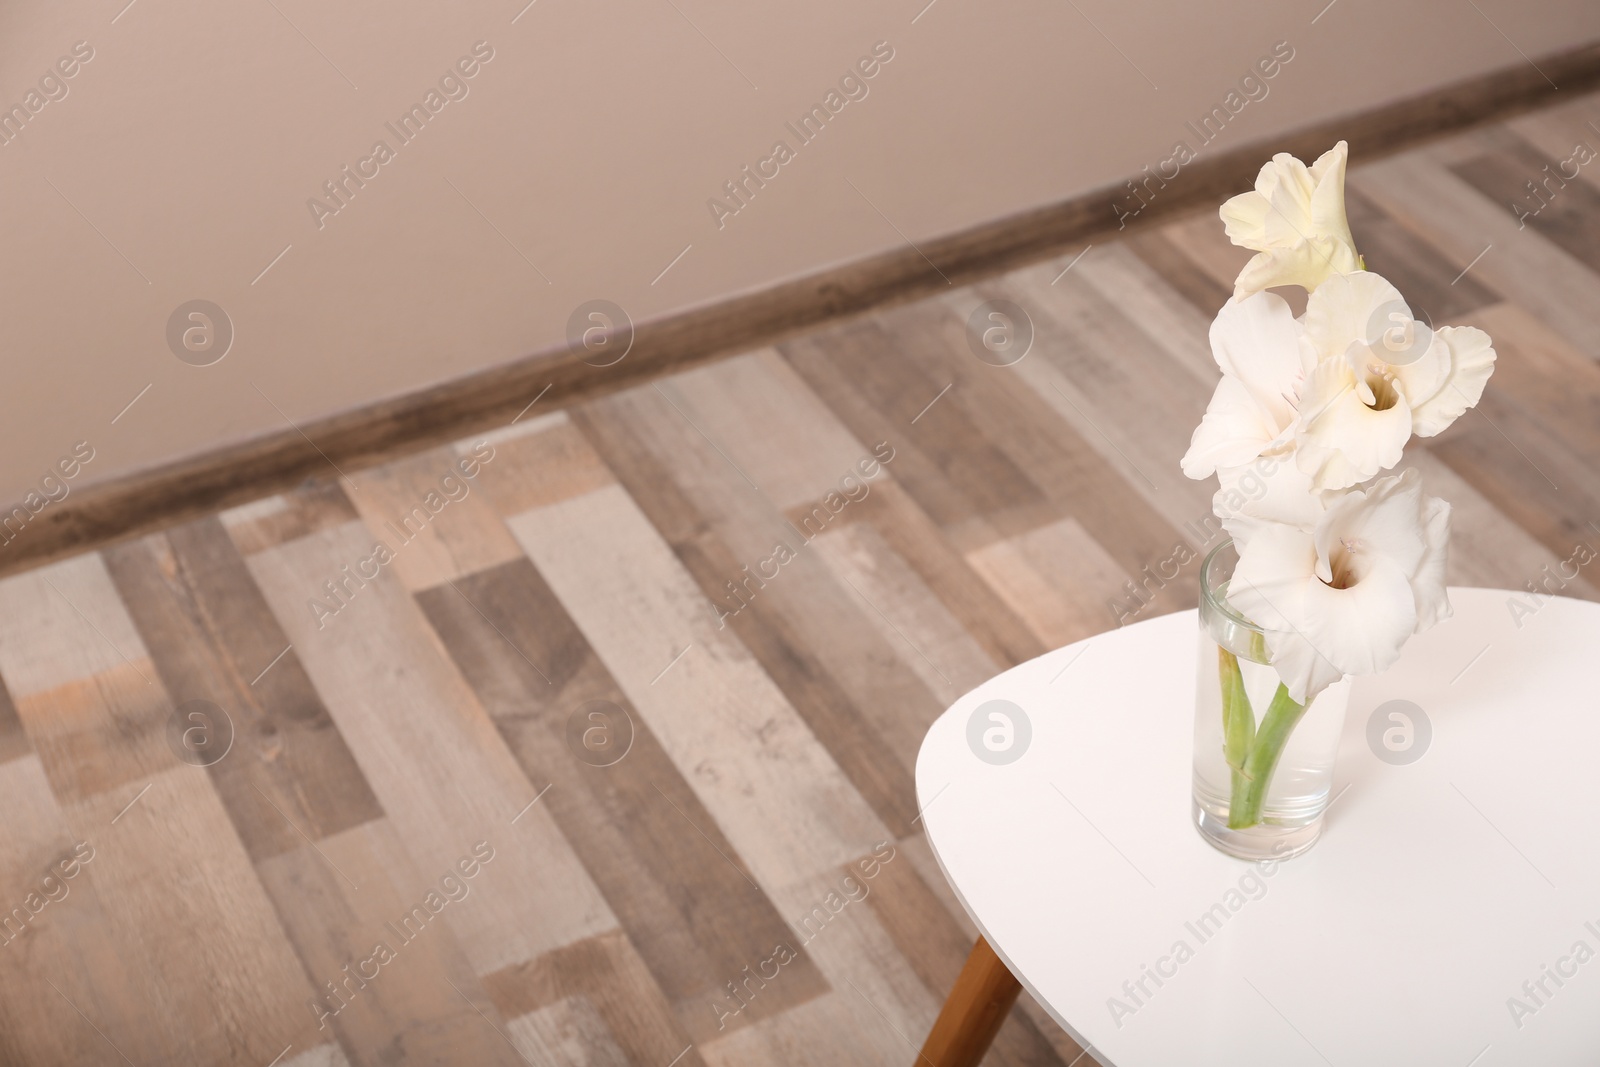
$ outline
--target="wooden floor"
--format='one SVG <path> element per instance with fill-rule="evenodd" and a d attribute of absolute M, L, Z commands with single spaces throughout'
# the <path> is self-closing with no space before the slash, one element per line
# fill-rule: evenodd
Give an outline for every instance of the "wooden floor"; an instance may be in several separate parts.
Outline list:
<path fill-rule="evenodd" d="M 1211 487 L 1182 479 L 1177 464 L 1215 382 L 1205 330 L 1242 260 L 1211 213 L 560 412 L 535 407 L 512 426 L 448 447 L 302 489 L 0 582 L 0 1064 L 506 1064 L 773 1065 L 910 1064 L 975 933 L 940 876 L 918 822 L 911 774 L 921 734 L 949 701 L 999 670 L 1068 641 L 1194 603 L 1195 565 L 1169 562 L 1203 546 Z M 1600 541 L 1600 166 L 1587 167 L 1521 228 L 1510 207 L 1580 142 L 1600 147 L 1600 102 L 1591 98 L 1355 169 L 1349 205 L 1359 248 L 1431 318 L 1488 329 L 1501 357 L 1482 407 L 1414 457 L 1433 491 L 1456 506 L 1453 582 L 1519 588 Z M 1093 1060 L 1024 995 L 987 1063 L 1085 1065 Z M 993 298 L 1025 307 L 1037 335 L 1026 358 L 1007 368 L 980 363 L 967 344 L 967 316 Z M 1595 598 L 1598 563 L 1566 583 L 1566 594 Z"/>

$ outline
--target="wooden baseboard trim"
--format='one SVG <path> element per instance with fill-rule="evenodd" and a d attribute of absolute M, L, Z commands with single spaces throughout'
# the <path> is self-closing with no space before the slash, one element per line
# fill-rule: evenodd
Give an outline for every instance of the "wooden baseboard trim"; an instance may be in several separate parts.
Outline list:
<path fill-rule="evenodd" d="M 0 574 L 7 574 L 290 488 L 308 478 L 332 473 L 331 464 L 350 472 L 509 422 L 541 389 L 540 412 L 636 385 L 657 376 L 772 343 L 839 318 L 918 298 L 1044 259 L 1119 231 L 1117 205 L 1127 203 L 1126 186 L 1120 183 L 1081 195 L 898 250 L 881 254 L 637 325 L 627 358 L 608 368 L 592 367 L 561 346 L 403 395 L 85 487 L 37 514 L 13 540 L 0 546 Z M 1126 228 L 1144 227 L 1247 189 L 1266 156 L 1278 150 L 1312 158 L 1340 138 L 1350 141 L 1352 158 L 1363 161 L 1476 125 L 1574 96 L 1600 87 L 1600 42 L 1525 63 L 1365 112 L 1190 162 Z"/>

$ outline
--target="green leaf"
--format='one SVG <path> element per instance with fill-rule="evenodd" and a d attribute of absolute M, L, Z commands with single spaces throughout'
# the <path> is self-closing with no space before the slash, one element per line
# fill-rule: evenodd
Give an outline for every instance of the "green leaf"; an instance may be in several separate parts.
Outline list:
<path fill-rule="evenodd" d="M 1241 669 L 1236 656 L 1228 650 L 1219 646 L 1218 651 L 1219 675 L 1221 684 L 1224 733 L 1224 750 L 1226 761 L 1235 772 L 1243 773 L 1255 733 L 1255 717 L 1243 682 Z"/>

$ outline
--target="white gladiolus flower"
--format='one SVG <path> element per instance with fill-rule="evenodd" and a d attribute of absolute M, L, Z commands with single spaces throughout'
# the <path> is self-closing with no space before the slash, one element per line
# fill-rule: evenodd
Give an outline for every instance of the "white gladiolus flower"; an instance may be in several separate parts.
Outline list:
<path fill-rule="evenodd" d="M 1226 601 L 1255 628 L 1246 646 L 1213 631 L 1221 700 L 1222 754 L 1230 784 L 1226 825 L 1242 832 L 1269 820 L 1267 800 L 1275 768 L 1299 720 L 1320 693 L 1348 676 L 1382 673 L 1396 661 L 1407 639 L 1451 614 L 1445 584 L 1451 506 L 1423 494 L 1417 470 L 1381 476 L 1399 463 L 1409 438 L 1439 434 L 1479 401 L 1497 359 L 1488 335 L 1471 328 L 1439 328 L 1419 322 L 1394 286 L 1366 269 L 1351 240 L 1344 205 L 1345 142 L 1308 166 L 1282 153 L 1260 171 L 1254 191 L 1229 199 L 1220 212 L 1233 243 L 1257 250 L 1210 330 L 1212 352 L 1223 374 L 1181 464 L 1186 476 L 1219 478 L 1211 509 L 1232 539 L 1239 558 L 1227 582 Z M 1247 686 L 1241 659 L 1270 662 L 1280 684 L 1263 710 Z M 1288 283 L 1308 289 L 1306 313 L 1297 321 L 1281 298 L 1264 290 Z"/>
<path fill-rule="evenodd" d="M 1181 465 L 1186 477 L 1206 478 L 1219 468 L 1248 465 L 1266 452 L 1285 447 L 1293 438 L 1296 416 L 1296 400 L 1308 363 L 1300 341 L 1301 329 L 1286 302 L 1275 294 L 1260 293 L 1240 301 L 1231 302 L 1220 311 L 1209 332 L 1213 355 L 1223 375 Z"/>
<path fill-rule="evenodd" d="M 1334 490 L 1352 486 L 1396 465 L 1412 432 L 1425 437 L 1438 433 L 1479 400 L 1496 358 L 1487 336 L 1474 328 L 1446 328 L 1436 331 L 1416 320 L 1398 291 L 1381 276 L 1362 271 L 1331 276 L 1309 296 L 1302 334 L 1314 366 L 1302 390 L 1296 444 L 1299 464 L 1319 489 Z"/>
<path fill-rule="evenodd" d="M 1228 599 L 1234 608 L 1263 628 L 1270 658 L 1291 698 L 1303 705 L 1344 675 L 1378 673 L 1395 662 L 1407 637 L 1451 614 L 1444 583 L 1450 508 L 1445 501 L 1423 496 L 1417 471 L 1409 470 L 1365 488 L 1338 495 L 1312 527 L 1275 523 L 1261 524 L 1240 551 L 1240 560 L 1229 585 Z"/>
<path fill-rule="evenodd" d="M 1362 269 L 1346 219 L 1344 188 L 1347 153 L 1347 142 L 1341 141 L 1309 167 L 1286 152 L 1277 155 L 1259 171 L 1254 190 L 1229 199 L 1219 210 L 1229 239 L 1237 245 L 1258 251 L 1236 280 L 1236 300 L 1266 288 L 1293 284 L 1312 291 L 1332 274 Z"/>

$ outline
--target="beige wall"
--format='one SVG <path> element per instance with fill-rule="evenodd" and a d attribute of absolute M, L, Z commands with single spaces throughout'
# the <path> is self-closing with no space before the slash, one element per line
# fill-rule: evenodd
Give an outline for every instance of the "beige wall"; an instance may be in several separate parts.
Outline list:
<path fill-rule="evenodd" d="M 77 41 L 94 52 L 0 151 L 0 303 L 6 371 L 0 395 L 0 500 L 14 500 L 83 439 L 96 451 L 77 485 L 516 357 L 561 338 L 577 304 L 604 296 L 640 319 L 896 245 L 1062 197 L 1156 165 L 1199 118 L 1281 41 L 1294 55 L 1216 141 L 1221 148 L 1396 98 L 1600 36 L 1600 7 L 1587 0 L 1475 0 L 1515 46 L 1464 0 L 1339 0 L 1313 23 L 1324 2 L 1044 0 L 884 0 L 749 4 L 722 0 L 553 0 L 488 2 L 196 0 L 18 0 L 0 7 L 0 106 L 18 105 Z M 787 128 L 881 40 L 894 58 L 720 230 L 707 203 L 741 169 L 798 140 Z M 169 352 L 165 324 L 178 305 L 202 297 L 226 309 L 237 335 L 218 364 L 192 367 Z M 407 145 L 385 129 L 482 40 L 494 55 Z M 395 155 L 320 228 L 306 202 L 382 138 Z"/>

